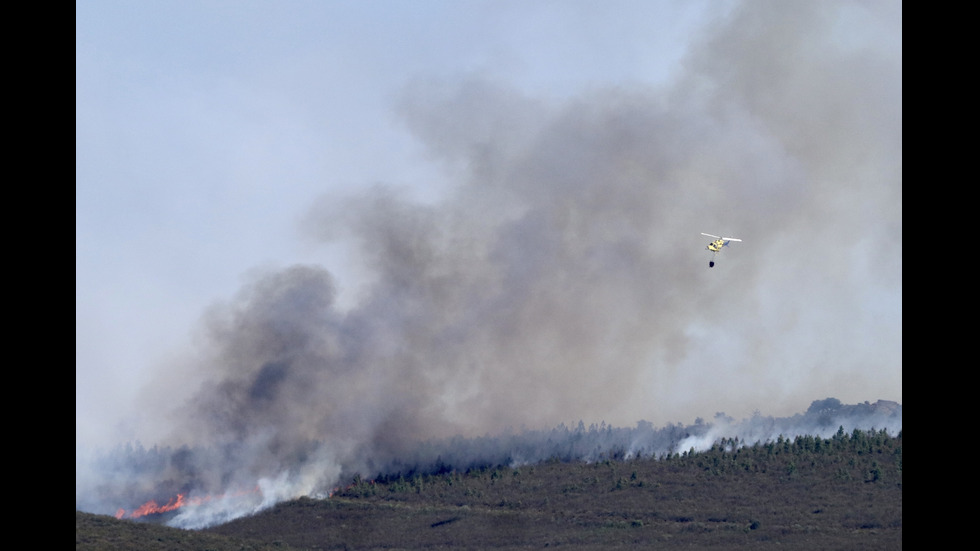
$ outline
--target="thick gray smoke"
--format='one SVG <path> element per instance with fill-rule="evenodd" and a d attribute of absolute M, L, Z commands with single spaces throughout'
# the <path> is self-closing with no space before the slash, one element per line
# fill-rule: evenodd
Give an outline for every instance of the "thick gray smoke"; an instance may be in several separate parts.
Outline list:
<path fill-rule="evenodd" d="M 316 239 L 349 243 L 361 285 L 343 307 L 330 267 L 300 266 L 259 274 L 231 300 L 210 310 L 194 376 L 181 381 L 173 443 L 210 447 L 214 456 L 192 458 L 195 490 L 217 492 L 262 481 L 265 502 L 330 489 L 339 475 L 391 461 L 422 440 L 545 428 L 582 419 L 629 426 L 644 418 L 659 424 L 725 411 L 742 417 L 757 409 L 780 416 L 798 412 L 819 397 L 838 396 L 846 402 L 901 398 L 902 79 L 901 9 L 888 2 L 744 2 L 690 50 L 683 73 L 669 86 L 587 90 L 570 100 L 546 100 L 475 76 L 459 82 L 420 80 L 408 86 L 397 112 L 456 183 L 444 198 L 421 202 L 387 184 L 355 198 L 326 197 L 305 217 L 305 227 Z M 745 241 L 725 249 L 711 270 L 702 232 L 737 236 Z M 224 517 L 177 521 L 191 527 Z"/>

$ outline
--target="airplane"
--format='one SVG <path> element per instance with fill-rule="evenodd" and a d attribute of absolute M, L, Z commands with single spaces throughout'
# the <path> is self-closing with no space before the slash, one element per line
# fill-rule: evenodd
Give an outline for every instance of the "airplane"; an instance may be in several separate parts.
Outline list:
<path fill-rule="evenodd" d="M 741 239 L 730 237 L 722 237 L 701 232 L 702 235 L 716 239 L 707 245 L 706 249 L 712 252 L 712 258 L 709 262 L 709 268 L 715 266 L 714 258 L 715 254 L 721 251 L 722 247 L 728 246 L 730 242 L 741 242 Z"/>

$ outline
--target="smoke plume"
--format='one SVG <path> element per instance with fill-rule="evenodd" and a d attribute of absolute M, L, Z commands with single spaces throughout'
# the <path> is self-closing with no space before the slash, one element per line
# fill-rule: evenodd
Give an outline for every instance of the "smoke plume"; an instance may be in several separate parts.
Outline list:
<path fill-rule="evenodd" d="M 407 86 L 396 112 L 454 183 L 445 196 L 422 202 L 394 184 L 380 184 L 354 198 L 325 197 L 304 216 L 303 226 L 312 238 L 349 245 L 357 289 L 344 288 L 328 267 L 301 265 L 255 273 L 240 292 L 206 313 L 200 348 L 180 381 L 162 380 L 153 388 L 177 388 L 171 444 L 188 449 L 173 477 L 175 490 L 217 493 L 261 486 L 250 511 L 291 496 L 328 492 L 343 473 L 371 473 L 414 452 L 419 442 L 543 429 L 583 420 L 630 426 L 645 418 L 661 425 L 714 412 L 792 414 L 825 395 L 851 402 L 901 397 L 901 253 L 902 219 L 901 14 L 887 2 L 745 2 L 717 22 L 688 52 L 682 73 L 667 87 L 631 85 L 586 91 L 562 100 L 540 98 L 476 75 L 454 81 L 421 78 Z M 701 232 L 743 238 L 718 256 L 712 269 Z M 201 526 L 230 516 L 177 519 L 178 525 Z M 672 446 L 695 445 L 676 437 Z M 341 303 L 340 292 L 356 294 Z"/>

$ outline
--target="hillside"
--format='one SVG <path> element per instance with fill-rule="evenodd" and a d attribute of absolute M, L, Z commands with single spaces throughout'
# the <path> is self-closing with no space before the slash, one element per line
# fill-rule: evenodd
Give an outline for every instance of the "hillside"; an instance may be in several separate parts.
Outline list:
<path fill-rule="evenodd" d="M 150 523 L 118 520 L 111 516 L 94 514 L 76 511 L 76 551 L 138 550 L 145 551 L 199 551 L 203 550 L 224 551 L 287 551 L 292 548 L 280 542 L 246 541 L 238 537 L 177 529 Z"/>
<path fill-rule="evenodd" d="M 901 549 L 902 537 L 902 434 L 855 430 L 826 439 L 808 436 L 745 447 L 725 439 L 707 451 L 654 459 L 606 460 L 589 463 L 552 460 L 534 465 L 473 469 L 467 472 L 405 473 L 376 480 L 357 479 L 327 500 L 301 499 L 282 503 L 260 514 L 201 531 L 192 532 L 100 517 L 101 526 L 91 522 L 91 515 L 76 515 L 76 549 L 439 549 L 462 548 L 501 549 L 560 547 L 568 549 L 603 549 L 637 545 L 731 549 Z M 93 541 L 114 542 L 109 546 L 91 546 Z"/>

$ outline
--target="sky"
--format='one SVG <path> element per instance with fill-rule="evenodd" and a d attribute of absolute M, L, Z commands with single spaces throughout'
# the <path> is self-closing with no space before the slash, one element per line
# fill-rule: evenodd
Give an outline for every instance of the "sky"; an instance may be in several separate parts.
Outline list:
<path fill-rule="evenodd" d="M 94 0 L 76 3 L 76 449 L 125 442 L 263 440 L 274 430 L 299 438 L 325 435 L 349 446 L 397 447 L 390 440 L 605 421 L 611 424 L 689 422 L 714 413 L 790 415 L 827 396 L 849 403 L 902 399 L 902 4 L 889 1 L 578 1 L 438 0 L 133 2 Z M 741 238 L 713 260 L 701 232 Z"/>

